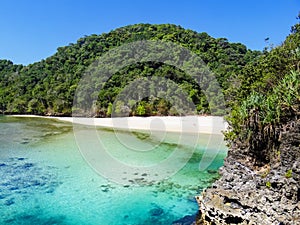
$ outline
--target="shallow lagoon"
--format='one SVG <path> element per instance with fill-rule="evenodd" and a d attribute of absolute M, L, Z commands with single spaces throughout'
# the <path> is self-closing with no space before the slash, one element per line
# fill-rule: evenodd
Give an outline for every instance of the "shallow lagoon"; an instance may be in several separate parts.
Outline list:
<path fill-rule="evenodd" d="M 226 152 L 225 144 L 221 145 L 221 149 L 211 165 L 205 171 L 199 171 L 199 163 L 207 146 L 207 140 L 215 139 L 219 140 L 221 136 L 201 135 L 198 141 L 192 157 L 180 171 L 167 179 L 149 183 L 146 178 L 147 174 L 140 171 L 130 174 L 123 174 L 129 184 L 121 184 L 115 183 L 101 176 L 84 160 L 76 142 L 71 124 L 48 119 L 28 118 L 0 117 L 0 211 L 0 224 L 39 224 L 43 225 L 54 224 L 75 225 L 79 224 L 124 225 L 171 224 L 187 215 L 195 215 L 198 208 L 194 196 L 210 184 L 218 177 L 217 170 L 222 165 Z M 111 147 L 111 154 L 127 163 L 133 163 L 138 164 L 142 160 L 136 160 L 136 154 L 126 157 L 121 153 L 126 151 L 126 146 L 117 144 L 113 130 L 97 129 L 100 139 Z M 157 163 L 160 157 L 167 157 L 174 146 L 172 135 L 159 142 L 159 147 L 153 152 L 146 156 L 139 153 L 144 163 Z M 147 134 L 135 132 L 133 135 L 140 141 L 135 145 L 142 148 L 141 141 L 147 146 L 153 144 L 153 140 Z M 133 137 L 129 133 L 121 132 L 122 137 L 127 138 Z M 179 148 L 192 148 L 188 144 Z M 82 126 L 81 130 L 84 132 L 86 128 Z M 220 147 L 217 143 L 216 148 Z"/>

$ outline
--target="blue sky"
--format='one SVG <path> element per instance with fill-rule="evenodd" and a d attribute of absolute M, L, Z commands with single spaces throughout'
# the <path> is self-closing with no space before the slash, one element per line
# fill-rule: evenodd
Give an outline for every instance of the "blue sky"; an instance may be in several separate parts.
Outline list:
<path fill-rule="evenodd" d="M 251 49 L 262 50 L 266 45 L 264 38 L 269 37 L 272 44 L 279 45 L 290 32 L 290 27 L 296 23 L 296 17 L 300 9 L 300 0 L 195 0 L 185 1 L 143 0 L 129 1 L 112 0 L 108 1 L 94 0 L 77 1 L 73 0 L 30 0 L 26 1 L 20 0 L 0 0 L 0 59 L 8 59 L 18 64 L 29 64 L 48 57 L 55 53 L 57 48 L 75 42 L 83 35 L 100 34 L 125 25 L 140 23 L 151 23 L 155 24 L 168 23 L 176 24 L 200 32 L 205 32 L 214 37 L 226 37 L 232 42 L 241 42 Z"/>

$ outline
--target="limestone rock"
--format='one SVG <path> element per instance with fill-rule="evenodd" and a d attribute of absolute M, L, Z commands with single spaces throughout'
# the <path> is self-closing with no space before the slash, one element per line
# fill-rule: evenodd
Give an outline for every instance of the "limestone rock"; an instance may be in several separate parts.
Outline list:
<path fill-rule="evenodd" d="M 198 224 L 211 225 L 232 224 L 275 225 L 300 225 L 300 120 L 295 120 L 288 129 L 281 133 L 279 150 L 280 154 L 280 158 L 272 163 L 256 168 L 253 164 L 252 159 L 247 156 L 245 150 L 236 147 L 229 150 L 228 156 L 225 160 L 224 165 L 220 170 L 221 178 L 213 184 L 211 188 L 204 190 L 201 195 L 196 197 L 199 207 L 200 214 Z"/>

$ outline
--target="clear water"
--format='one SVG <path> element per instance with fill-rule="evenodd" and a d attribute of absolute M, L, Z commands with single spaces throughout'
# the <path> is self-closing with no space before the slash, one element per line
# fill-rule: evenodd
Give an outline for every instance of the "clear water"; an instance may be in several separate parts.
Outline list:
<path fill-rule="evenodd" d="M 207 170 L 199 172 L 199 162 L 207 145 L 207 140 L 211 138 L 220 139 L 220 136 L 201 135 L 193 155 L 183 169 L 169 178 L 158 182 L 148 183 L 142 182 L 146 175 L 138 172 L 133 174 L 126 174 L 125 178 L 132 181 L 132 184 L 127 185 L 115 183 L 97 174 L 83 158 L 76 143 L 71 124 L 48 119 L 28 118 L 0 117 L 0 224 L 15 225 L 28 224 L 48 225 L 52 224 L 75 225 L 150 225 L 171 224 L 187 215 L 196 215 L 198 207 L 194 197 L 218 178 L 217 170 L 221 166 L 226 155 L 226 148 L 223 143 L 222 149 Z M 109 142 L 112 147 L 111 154 L 122 158 L 122 148 L 115 145 L 115 141 L 112 137 L 112 130 L 97 130 L 103 142 Z M 149 164 L 154 163 L 158 156 L 166 157 L 174 145 L 166 140 L 149 160 Z M 151 144 L 149 139 L 137 133 L 146 145 Z M 133 159 L 129 157 L 128 162 Z"/>

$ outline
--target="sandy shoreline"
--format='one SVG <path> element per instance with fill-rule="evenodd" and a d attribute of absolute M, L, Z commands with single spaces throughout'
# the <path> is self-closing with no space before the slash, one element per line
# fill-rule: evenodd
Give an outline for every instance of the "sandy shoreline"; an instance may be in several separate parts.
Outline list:
<path fill-rule="evenodd" d="M 35 116 L 37 115 L 12 115 L 15 117 L 34 117 L 54 119 L 61 121 L 75 123 L 73 124 L 78 124 L 94 126 L 106 128 L 147 131 L 151 130 L 152 131 L 176 132 L 193 133 L 218 134 L 222 134 L 222 131 L 226 130 L 228 126 L 227 122 L 225 121 L 223 117 L 209 116 L 191 116 L 179 117 L 171 116 L 161 117 L 157 116 L 149 117 L 134 117 L 112 118 L 89 118 L 67 117 Z"/>

